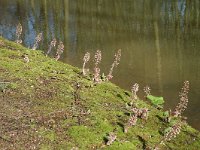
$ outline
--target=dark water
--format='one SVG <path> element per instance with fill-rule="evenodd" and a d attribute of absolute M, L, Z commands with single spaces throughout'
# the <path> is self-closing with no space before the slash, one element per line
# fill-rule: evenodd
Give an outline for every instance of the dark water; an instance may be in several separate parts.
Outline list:
<path fill-rule="evenodd" d="M 82 66 L 82 60 L 84 53 L 88 51 L 93 54 L 98 49 L 102 50 L 103 60 L 101 66 L 102 72 L 107 74 L 113 59 L 113 55 L 118 48 L 122 49 L 122 56 L 120 64 L 114 72 L 114 77 L 112 81 L 121 87 L 129 90 L 132 84 L 136 82 L 140 84 L 140 97 L 143 98 L 142 88 L 146 85 L 152 86 L 152 95 L 163 96 L 166 101 L 165 107 L 174 109 L 179 100 L 178 96 L 181 87 L 184 80 L 190 80 L 191 86 L 189 96 L 189 105 L 184 115 L 188 117 L 188 122 L 194 127 L 200 130 L 200 0 L 117 0 L 19 0 L 0 0 L 0 34 L 8 39 L 15 40 L 15 34 L 16 25 L 20 21 L 23 27 L 23 44 L 29 47 L 33 46 L 34 39 L 37 33 L 43 32 L 44 38 L 40 49 L 47 50 L 47 43 L 54 37 L 64 41 L 65 46 L 65 50 L 62 61 L 80 67 Z"/>

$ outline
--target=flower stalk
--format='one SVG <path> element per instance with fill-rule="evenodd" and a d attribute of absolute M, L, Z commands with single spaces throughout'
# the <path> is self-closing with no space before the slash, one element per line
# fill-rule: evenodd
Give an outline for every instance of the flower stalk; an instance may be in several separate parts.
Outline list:
<path fill-rule="evenodd" d="M 86 70 L 85 66 L 86 64 L 90 59 L 90 53 L 88 51 L 84 56 L 83 61 L 83 65 L 82 70 L 84 77 L 86 74 Z"/>
<path fill-rule="evenodd" d="M 183 112 L 187 107 L 188 103 L 188 99 L 189 85 L 189 81 L 185 81 L 183 86 L 179 95 L 180 99 L 180 101 L 176 107 L 173 113 L 173 116 L 176 117 L 181 116 Z"/>
<path fill-rule="evenodd" d="M 57 48 L 56 57 L 55 55 L 55 59 L 57 62 L 60 58 L 62 53 L 63 53 L 64 49 L 64 45 L 62 41 L 60 41 L 58 47 Z"/>
<path fill-rule="evenodd" d="M 38 48 L 39 44 L 42 39 L 42 35 L 43 37 L 42 33 L 40 33 L 36 36 L 35 41 L 35 42 L 32 48 L 32 50 L 36 50 Z"/>
<path fill-rule="evenodd" d="M 21 23 L 19 23 L 16 28 L 16 41 L 14 42 L 21 44 L 22 42 L 21 37 L 22 31 L 22 27 Z"/>
<path fill-rule="evenodd" d="M 100 73 L 100 68 L 97 66 L 100 64 L 102 57 L 101 51 L 99 50 L 97 50 L 95 54 L 94 59 L 95 64 L 94 68 L 93 81 L 96 83 L 100 83 L 101 82 Z"/>
<path fill-rule="evenodd" d="M 121 56 L 121 50 L 120 48 L 114 56 L 114 61 L 111 66 L 109 73 L 107 76 L 107 80 L 111 80 L 113 77 L 113 72 L 114 68 L 116 68 L 119 64 Z"/>
<path fill-rule="evenodd" d="M 49 46 L 48 50 L 46 54 L 46 56 L 49 55 L 53 47 L 55 47 L 57 42 L 56 38 L 54 38 L 51 42 Z"/>

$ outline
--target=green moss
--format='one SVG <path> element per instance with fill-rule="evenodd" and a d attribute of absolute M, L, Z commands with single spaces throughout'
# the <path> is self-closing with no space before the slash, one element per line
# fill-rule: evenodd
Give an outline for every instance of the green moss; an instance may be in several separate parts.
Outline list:
<path fill-rule="evenodd" d="M 96 133 L 89 128 L 90 127 L 84 126 L 74 126 L 68 129 L 68 134 L 78 146 L 79 148 L 84 149 L 89 148 L 88 146 L 93 144 L 97 144 L 102 142 L 102 138 Z"/>
<path fill-rule="evenodd" d="M 40 146 L 40 150 L 52 150 L 53 149 L 50 145 L 46 144 L 48 145 L 43 144 Z"/>
<path fill-rule="evenodd" d="M 106 150 L 114 150 L 118 149 L 123 150 L 138 149 L 135 145 L 138 143 L 135 143 L 127 141 L 122 141 L 124 142 L 115 142 L 110 146 L 103 148 Z"/>
<path fill-rule="evenodd" d="M 56 140 L 56 135 L 54 131 L 53 130 L 49 130 L 42 127 L 41 129 L 40 127 L 38 134 L 44 138 L 50 140 L 52 142 Z"/>
<path fill-rule="evenodd" d="M 139 118 L 136 125 L 130 128 L 127 133 L 123 133 L 124 127 L 129 118 L 130 112 L 127 108 L 127 104 L 131 102 L 131 93 L 120 88 L 110 82 L 105 82 L 95 85 L 92 81 L 90 76 L 85 77 L 81 75 L 81 70 L 77 68 L 61 62 L 56 62 L 54 59 L 44 56 L 43 52 L 37 50 L 33 51 L 22 46 L 6 40 L 0 37 L 0 114 L 1 120 L 0 125 L 1 129 L 0 146 L 2 148 L 14 149 L 28 149 L 34 146 L 38 149 L 69 149 L 73 148 L 86 149 L 118 149 L 122 150 L 137 149 L 144 149 L 144 147 L 153 147 L 160 141 L 163 136 L 163 131 L 172 124 L 163 122 L 163 112 L 148 104 L 141 100 L 138 100 L 134 103 L 141 108 L 147 108 L 150 110 L 147 122 Z M 179 135 L 171 141 L 164 143 L 167 145 L 160 145 L 161 149 L 183 149 L 186 147 L 189 149 L 200 149 L 200 133 L 186 124 Z M 114 132 L 118 138 L 109 146 L 105 146 L 107 137 L 110 132 Z M 27 54 L 30 60 L 29 64 L 23 61 L 23 54 Z M 77 93 L 76 88 L 77 83 L 81 85 Z M 11 133 L 16 131 L 14 140 Z M 8 141 L 14 144 L 9 147 Z"/>

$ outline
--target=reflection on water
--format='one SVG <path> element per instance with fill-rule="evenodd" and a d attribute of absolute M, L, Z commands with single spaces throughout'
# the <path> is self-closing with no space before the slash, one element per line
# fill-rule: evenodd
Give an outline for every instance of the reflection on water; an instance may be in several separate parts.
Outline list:
<path fill-rule="evenodd" d="M 166 107 L 174 108 L 178 101 L 178 93 L 184 80 L 189 80 L 191 83 L 191 90 L 189 96 L 189 107 L 185 114 L 188 118 L 188 122 L 195 127 L 200 129 L 200 100 L 200 42 L 200 0 L 195 0 L 191 1 L 187 0 L 159 0 L 161 1 L 153 0 L 149 1 L 141 0 L 112 0 L 58 0 L 54 1 L 48 0 L 0 0 L 0 34 L 9 39 L 15 40 L 15 28 L 17 23 L 21 22 L 23 26 L 23 44 L 28 47 L 32 47 L 36 34 L 42 31 L 44 36 L 43 43 L 40 48 L 46 51 L 48 43 L 53 37 L 64 41 L 66 49 L 62 61 L 80 67 L 82 66 L 82 59 L 86 51 L 93 53 L 97 49 L 101 49 L 103 54 L 103 61 L 101 65 L 102 70 L 107 74 L 113 59 L 113 55 L 116 50 L 122 48 L 122 58 L 119 66 L 114 72 L 114 77 L 113 81 L 124 88 L 129 89 L 134 82 L 140 83 L 140 87 L 144 86 L 148 84 L 152 87 L 152 93 L 155 95 L 163 95 L 166 100 Z M 143 98 L 142 89 L 139 96 Z"/>

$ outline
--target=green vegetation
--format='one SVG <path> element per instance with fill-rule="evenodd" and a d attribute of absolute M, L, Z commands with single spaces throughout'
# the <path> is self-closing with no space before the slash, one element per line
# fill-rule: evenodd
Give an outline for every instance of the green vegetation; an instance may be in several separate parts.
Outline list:
<path fill-rule="evenodd" d="M 137 107 L 146 108 L 150 110 L 149 115 L 147 120 L 138 119 L 137 124 L 129 129 L 127 133 L 124 133 L 124 126 L 127 122 L 130 116 L 126 106 L 131 102 L 130 93 L 109 82 L 103 82 L 99 84 L 94 84 L 90 76 L 83 76 L 80 69 L 71 66 L 44 56 L 43 52 L 38 50 L 34 51 L 12 42 L 7 41 L 0 37 L 0 116 L 0 147 L 11 149 L 53 149 L 107 149 L 114 150 L 118 149 L 122 150 L 137 149 L 144 149 L 148 147 L 152 148 L 161 141 L 164 133 L 172 124 L 164 122 L 164 117 L 163 112 L 148 104 L 140 100 L 135 101 Z M 193 149 L 195 150 L 200 148 L 200 133 L 184 123 L 179 134 L 169 142 L 158 146 L 162 149 L 171 149 L 175 150 L 186 149 Z M 106 145 L 106 141 L 107 137 L 110 132 L 114 132 L 117 137 L 115 141 L 110 145 Z M 27 64 L 22 56 L 27 55 L 30 61 Z"/>

